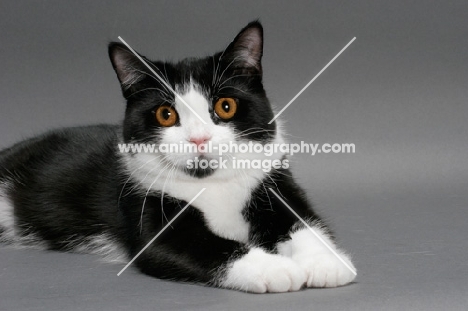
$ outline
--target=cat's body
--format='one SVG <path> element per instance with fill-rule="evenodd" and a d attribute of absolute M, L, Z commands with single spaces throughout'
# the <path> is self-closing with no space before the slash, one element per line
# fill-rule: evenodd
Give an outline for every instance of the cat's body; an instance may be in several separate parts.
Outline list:
<path fill-rule="evenodd" d="M 354 279 L 354 274 L 311 233 L 269 189 L 273 189 L 352 267 L 347 255 L 337 249 L 325 226 L 311 208 L 303 192 L 296 184 L 287 168 L 272 169 L 269 173 L 259 169 L 240 169 L 231 167 L 234 159 L 251 159 L 284 160 L 284 154 L 275 153 L 268 157 L 262 154 L 232 152 L 226 155 L 228 162 L 227 169 L 188 169 L 186 163 L 196 157 L 215 160 L 216 154 L 203 152 L 170 154 L 119 153 L 118 143 L 194 144 L 198 146 L 208 142 L 218 145 L 230 142 L 283 143 L 281 132 L 275 123 L 267 124 L 273 115 L 261 83 L 262 29 L 259 23 L 254 22 L 245 27 L 224 52 L 203 59 L 189 59 L 176 64 L 156 62 L 150 64 L 176 92 L 176 96 L 162 83 L 122 44 L 110 44 L 109 53 L 127 101 L 127 110 L 123 126 L 99 126 L 63 129 L 18 144 L 0 153 L 0 226 L 2 240 L 29 244 L 39 242 L 51 249 L 101 252 L 107 255 L 124 254 L 132 259 L 190 201 L 203 189 L 198 198 L 133 263 L 143 272 L 161 278 L 200 283 L 255 292 L 277 292 L 297 290 L 304 286 L 331 287 L 346 284 Z"/>

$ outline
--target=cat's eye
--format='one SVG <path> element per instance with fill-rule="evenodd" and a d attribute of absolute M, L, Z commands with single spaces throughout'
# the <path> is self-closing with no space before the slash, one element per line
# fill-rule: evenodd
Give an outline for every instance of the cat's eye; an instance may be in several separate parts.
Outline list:
<path fill-rule="evenodd" d="M 165 127 L 169 127 L 174 125 L 177 121 L 177 113 L 174 108 L 164 105 L 159 107 L 158 107 L 156 111 L 155 112 L 155 116 L 157 121 L 161 126 Z"/>
<path fill-rule="evenodd" d="M 219 98 L 216 102 L 214 106 L 214 109 L 216 113 L 221 119 L 228 120 L 234 117 L 235 114 L 237 110 L 237 103 L 235 99 L 231 98 Z"/>

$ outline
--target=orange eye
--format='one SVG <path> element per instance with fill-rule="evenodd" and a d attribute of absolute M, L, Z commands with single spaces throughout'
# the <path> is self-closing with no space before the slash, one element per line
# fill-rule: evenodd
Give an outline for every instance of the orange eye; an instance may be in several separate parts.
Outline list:
<path fill-rule="evenodd" d="M 219 98 L 215 104 L 214 109 L 216 113 L 221 119 L 228 120 L 232 118 L 235 114 L 237 110 L 237 103 L 235 99 L 231 98 Z"/>
<path fill-rule="evenodd" d="M 177 112 L 172 107 L 164 105 L 157 108 L 155 114 L 157 122 L 162 126 L 167 127 L 173 126 L 177 121 Z"/>

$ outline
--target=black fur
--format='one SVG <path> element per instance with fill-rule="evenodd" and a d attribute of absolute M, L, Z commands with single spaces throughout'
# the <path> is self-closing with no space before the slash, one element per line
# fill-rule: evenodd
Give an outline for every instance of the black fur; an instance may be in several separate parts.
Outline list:
<path fill-rule="evenodd" d="M 161 198 L 155 194 L 148 195 L 141 223 L 141 208 L 144 198 L 144 191 L 138 191 L 139 185 L 129 181 L 129 173 L 119 155 L 117 147 L 118 142 L 154 143 L 155 138 L 152 134 L 160 128 L 153 115 L 157 106 L 173 102 L 174 94 L 164 94 L 159 90 L 165 87 L 120 43 L 110 43 L 109 54 L 122 85 L 123 96 L 128 100 L 123 126 L 104 125 L 62 129 L 22 142 L 0 153 L 0 185 L 4 185 L 7 196 L 13 202 L 17 228 L 20 235 L 34 234 L 54 250 L 71 250 L 78 244 L 104 232 L 124 248 L 131 259 L 164 227 L 163 217 L 171 219 L 188 203 L 171 197 L 164 197 L 164 216 L 161 207 Z M 161 278 L 217 285 L 230 261 L 248 252 L 250 245 L 259 245 L 274 253 L 276 243 L 285 238 L 298 220 L 266 189 L 270 187 L 282 194 L 299 215 L 317 222 L 319 217 L 313 212 L 302 191 L 295 183 L 288 170 L 274 172 L 255 190 L 250 201 L 242 213 L 250 225 L 249 245 L 220 237 L 210 231 L 200 210 L 190 207 L 134 262 L 142 272 Z M 231 122 L 238 132 L 261 127 L 264 131 L 249 134 L 247 139 L 266 142 L 273 138 L 276 130 L 275 123 L 267 125 L 273 115 L 262 84 L 261 49 L 254 51 L 255 64 L 236 61 L 236 53 L 246 48 L 242 39 L 248 29 L 263 32 L 260 23 L 254 22 L 245 27 L 225 51 L 203 59 L 188 59 L 176 64 L 157 62 L 149 62 L 161 76 L 165 76 L 174 88 L 191 77 L 202 87 L 202 91 L 214 102 L 221 97 L 236 97 L 239 102 L 238 112 Z M 218 66 L 223 73 L 222 86 L 213 84 L 213 72 Z M 211 108 L 212 120 L 216 123 L 224 122 L 217 117 Z M 198 172 L 199 177 L 204 178 L 203 172 Z"/>

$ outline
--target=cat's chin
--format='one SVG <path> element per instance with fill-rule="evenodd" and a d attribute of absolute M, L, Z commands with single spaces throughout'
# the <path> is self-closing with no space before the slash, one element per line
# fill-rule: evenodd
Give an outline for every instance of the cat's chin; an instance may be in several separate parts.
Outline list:
<path fill-rule="evenodd" d="M 192 177 L 198 178 L 200 179 L 208 177 L 213 175 L 216 171 L 217 170 L 209 167 L 202 169 L 204 168 L 190 168 L 184 167 L 183 169 L 184 173 Z"/>
<path fill-rule="evenodd" d="M 217 170 L 209 165 L 193 165 L 193 162 L 191 166 L 187 166 L 187 165 L 182 168 L 183 172 L 189 176 L 201 179 L 204 178 L 211 176 L 212 176 L 216 171 Z M 211 159 L 208 157 L 202 156 L 198 156 L 200 157 L 197 157 L 198 163 L 201 163 L 205 161 L 206 163 Z"/>

